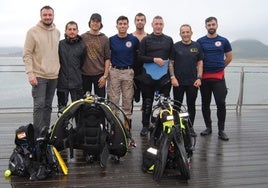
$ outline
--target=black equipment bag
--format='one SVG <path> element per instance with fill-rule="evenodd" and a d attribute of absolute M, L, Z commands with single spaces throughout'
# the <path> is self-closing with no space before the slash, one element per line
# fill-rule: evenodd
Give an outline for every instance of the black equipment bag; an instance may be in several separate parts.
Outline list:
<path fill-rule="evenodd" d="M 48 137 L 41 138 L 37 138 L 35 141 L 34 132 L 34 128 L 32 124 L 29 124 L 24 126 L 20 126 L 15 132 L 15 142 L 16 146 L 13 151 L 10 157 L 8 167 L 12 175 L 23 176 L 27 177 L 28 175 L 30 180 L 41 180 L 47 178 L 53 172 L 59 172 L 58 162 L 52 150 L 52 146 L 49 142 Z"/>

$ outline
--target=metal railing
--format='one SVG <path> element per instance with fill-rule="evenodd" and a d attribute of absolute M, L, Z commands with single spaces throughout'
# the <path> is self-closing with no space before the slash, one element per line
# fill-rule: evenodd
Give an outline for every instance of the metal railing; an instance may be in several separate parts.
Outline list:
<path fill-rule="evenodd" d="M 268 83 L 267 85 L 268 77 L 268 63 L 266 64 L 257 65 L 245 66 L 241 66 L 240 69 L 239 90 L 236 106 L 236 112 L 241 115 L 242 106 L 250 105 L 263 106 L 268 106 L 268 94 L 267 96 L 268 88 Z M 256 103 L 250 103 L 244 102 L 245 98 L 250 98 L 255 99 Z"/>
<path fill-rule="evenodd" d="M 252 62 L 249 67 L 249 65 L 232 64 L 226 68 L 226 81 L 228 89 L 228 94 L 226 102 L 227 107 L 235 107 L 236 113 L 241 114 L 242 106 L 268 106 L 268 83 L 267 85 L 268 77 L 268 61 L 267 64 L 255 65 Z M 24 71 L 24 64 L 4 64 L 0 65 L 0 81 L 1 85 L 0 90 L 1 97 L 0 101 L 1 105 L 0 109 L 0 113 L 6 111 L 23 111 L 23 109 L 28 110 L 32 108 L 31 88 L 27 81 L 27 77 Z M 197 107 L 201 105 L 201 98 L 199 93 L 196 103 Z M 53 103 L 53 108 L 56 108 L 57 104 L 57 98 Z M 141 106 L 141 102 L 135 104 L 138 108 Z M 216 105 L 212 99 L 212 105 Z"/>
<path fill-rule="evenodd" d="M 243 103 L 244 89 L 244 75 L 245 77 L 244 71 L 244 67 L 242 67 L 241 70 L 240 82 L 239 93 L 236 106 L 236 112 L 239 114 L 241 114 L 242 107 Z"/>

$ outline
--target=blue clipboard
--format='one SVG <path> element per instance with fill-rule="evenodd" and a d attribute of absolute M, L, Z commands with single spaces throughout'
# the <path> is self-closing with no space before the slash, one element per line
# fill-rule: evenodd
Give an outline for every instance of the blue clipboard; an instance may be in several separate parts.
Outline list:
<path fill-rule="evenodd" d="M 168 68 L 169 60 L 165 60 L 165 65 L 161 66 L 160 66 L 154 62 L 152 63 L 145 63 L 143 64 L 143 68 L 145 69 L 147 74 L 148 74 L 155 80 L 159 80 L 160 78 L 168 73 Z"/>

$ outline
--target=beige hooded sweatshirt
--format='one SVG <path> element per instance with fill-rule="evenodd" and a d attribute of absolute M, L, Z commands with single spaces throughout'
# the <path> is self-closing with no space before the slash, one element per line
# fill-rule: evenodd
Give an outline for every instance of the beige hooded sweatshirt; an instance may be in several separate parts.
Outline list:
<path fill-rule="evenodd" d="M 45 27 L 41 21 L 37 25 L 33 27 L 27 32 L 23 53 L 23 60 L 25 64 L 25 70 L 29 77 L 30 76 L 34 75 L 34 76 L 43 78 L 48 79 L 54 79 L 58 78 L 59 69 L 60 67 L 58 51 L 58 46 L 60 38 L 60 31 L 56 28 L 54 24 L 49 28 Z"/>

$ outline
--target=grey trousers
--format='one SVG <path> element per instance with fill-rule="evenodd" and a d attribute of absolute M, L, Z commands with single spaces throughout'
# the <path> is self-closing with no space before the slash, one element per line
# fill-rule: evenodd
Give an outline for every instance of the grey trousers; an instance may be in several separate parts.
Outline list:
<path fill-rule="evenodd" d="M 51 79 L 37 78 L 38 84 L 37 86 L 33 87 L 32 86 L 33 107 L 33 123 L 35 131 L 35 137 L 37 138 L 41 136 L 45 136 L 49 128 L 51 119 L 52 105 L 53 100 L 57 83 L 57 79 Z"/>

